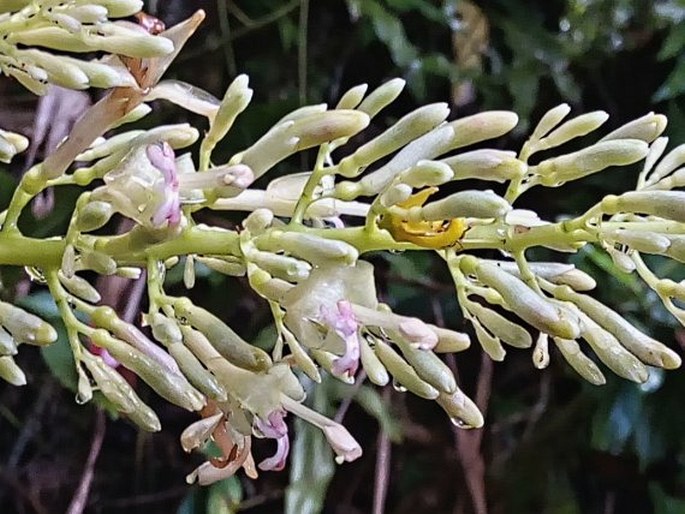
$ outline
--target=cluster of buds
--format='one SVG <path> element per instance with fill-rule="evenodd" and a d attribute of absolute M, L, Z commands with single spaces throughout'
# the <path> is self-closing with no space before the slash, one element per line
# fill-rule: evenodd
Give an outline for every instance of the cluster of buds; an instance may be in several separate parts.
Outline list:
<path fill-rule="evenodd" d="M 594 385 L 605 382 L 601 369 L 577 342 L 582 338 L 601 362 L 618 375 L 639 383 L 647 380 L 650 366 L 671 369 L 681 365 L 678 355 L 587 294 L 596 281 L 570 264 L 528 262 L 525 251 L 536 246 L 571 253 L 590 243 L 603 247 L 622 270 L 638 273 L 684 325 L 685 283 L 657 277 L 640 256 L 646 252 L 685 262 L 685 191 L 685 150 L 679 146 L 660 160 L 666 146 L 664 116 L 649 114 L 622 127 L 581 150 L 529 164 L 530 157 L 596 131 L 607 119 L 606 112 L 589 113 L 564 122 L 570 108 L 564 104 L 547 112 L 519 153 L 487 148 L 461 150 L 507 134 L 519 121 L 514 112 L 490 111 L 449 122 L 446 103 L 420 107 L 336 162 L 333 155 L 399 96 L 405 83 L 397 78 L 368 93 L 366 84 L 351 88 L 332 109 L 324 104 L 302 107 L 285 116 L 252 145 L 219 164 L 211 156 L 252 99 L 247 77 L 236 77 L 221 100 L 184 82 L 158 80 L 203 17 L 201 13 L 157 36 L 107 20 L 139 10 L 139 1 L 12 1 L 0 8 L 0 31 L 8 34 L 0 47 L 1 68 L 38 93 L 42 77 L 73 89 L 98 84 L 87 71 L 108 65 L 123 81 L 105 84 L 113 90 L 87 112 L 57 151 L 26 173 L 2 219 L 0 264 L 30 266 L 47 285 L 62 315 L 78 373 L 78 398 L 85 403 L 97 388 L 120 413 L 146 430 L 160 430 L 160 421 L 117 370 L 123 365 L 170 402 L 201 415 L 181 436 L 182 447 L 189 452 L 213 440 L 222 452 L 187 477 L 206 485 L 244 469 L 248 476 L 284 468 L 290 445 L 286 414 L 298 416 L 320 428 L 342 463 L 360 457 L 362 449 L 346 428 L 306 406 L 304 379 L 321 383 L 323 372 L 349 385 L 365 377 L 380 387 L 388 384 L 438 403 L 457 427 L 477 428 L 484 419 L 438 354 L 464 351 L 470 344 L 470 336 L 400 314 L 377 300 L 373 266 L 362 258 L 371 251 L 431 251 L 444 260 L 453 278 L 459 305 L 483 349 L 494 361 L 505 358 L 504 343 L 516 348 L 533 348 L 533 362 L 540 368 L 549 364 L 549 337 L 574 370 Z M 228 277 L 243 276 L 271 309 L 277 332 L 270 353 L 245 341 L 222 320 L 223 313 L 212 313 L 184 297 L 170 296 L 164 289 L 165 272 L 185 257 L 184 283 L 194 287 L 196 262 Z M 555 187 L 613 166 L 629 165 L 646 160 L 635 191 L 605 198 L 580 216 L 553 224 L 513 205 L 530 187 Z M 29 239 L 20 232 L 16 222 L 29 200 L 45 188 L 72 185 L 83 187 L 64 237 L 48 240 Z M 0 375 L 14 385 L 25 382 L 12 358 L 18 342 L 48 344 L 57 337 L 53 329 L 36 317 L 3 302 L 0 311 Z M 150 305 L 138 327 L 118 317 L 89 282 L 79 275 L 82 270 L 146 281 Z M 105 131 L 146 116 L 150 100 L 165 100 L 207 118 L 206 132 L 184 124 L 120 132 L 104 138 Z M 250 185 L 298 151 L 319 148 L 314 169 L 274 179 L 263 190 Z M 193 214 L 201 209 L 247 213 L 238 231 L 198 224 Z M 99 50 L 116 53 L 95 64 L 11 46 L 16 43 L 75 52 Z M 252 437 L 276 440 L 276 454 L 256 465 L 251 453 Z M 0 157 L 5 160 L 26 146 L 24 138 L 4 132 L 0 134 Z M 506 194 L 458 187 L 466 178 L 507 184 Z M 54 64 L 43 53 L 86 78 L 51 75 Z M 499 250 L 507 260 L 495 261 L 473 256 L 470 250 Z M 116 214 L 132 220 L 123 233 L 113 233 L 111 219 Z M 181 151 L 200 140 L 199 160 Z M 441 195 L 440 188 L 458 191 Z"/>

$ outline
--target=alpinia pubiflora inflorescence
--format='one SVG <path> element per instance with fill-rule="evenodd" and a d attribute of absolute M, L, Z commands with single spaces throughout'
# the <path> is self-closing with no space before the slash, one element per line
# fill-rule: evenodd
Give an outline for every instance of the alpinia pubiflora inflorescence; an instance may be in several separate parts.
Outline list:
<path fill-rule="evenodd" d="M 261 470 L 282 470 L 290 445 L 285 417 L 290 412 L 320 427 L 341 461 L 357 459 L 363 450 L 345 428 L 304 405 L 303 375 L 318 383 L 323 371 L 349 384 L 358 379 L 360 365 L 369 381 L 382 387 L 392 381 L 416 395 L 437 402 L 458 427 L 481 427 L 484 418 L 437 354 L 467 349 L 469 336 L 395 313 L 376 298 L 373 266 L 362 258 L 365 253 L 382 250 L 431 250 L 443 259 L 453 278 L 459 305 L 483 349 L 494 361 L 505 358 L 505 345 L 532 349 L 533 363 L 541 369 L 549 362 L 549 338 L 576 372 L 595 385 L 605 382 L 600 366 L 585 353 L 585 343 L 612 372 L 638 383 L 648 379 L 649 367 L 678 368 L 681 358 L 588 294 L 595 280 L 570 264 L 527 261 L 526 251 L 536 246 L 571 253 L 590 243 L 603 247 L 621 269 L 639 274 L 684 325 L 685 284 L 656 276 L 641 256 L 653 253 L 685 263 L 685 146 L 664 155 L 666 117 L 651 113 L 622 127 L 581 150 L 529 164 L 530 157 L 596 131 L 609 117 L 601 110 L 566 120 L 570 109 L 562 104 L 544 115 L 519 153 L 466 147 L 508 134 L 518 122 L 514 112 L 491 111 L 448 122 L 447 104 L 431 104 L 410 112 L 381 134 L 336 160 L 331 156 L 401 94 L 403 80 L 392 80 L 368 93 L 366 84 L 349 89 L 332 109 L 325 105 L 304 106 L 284 117 L 251 146 L 216 165 L 211 155 L 252 99 L 247 77 L 237 76 L 221 101 L 187 83 L 159 80 L 204 17 L 202 12 L 165 31 L 143 16 L 140 24 L 110 20 L 136 14 L 142 7 L 140 0 L 9 0 L 0 5 L 0 69 L 40 95 L 52 84 L 78 89 L 101 87 L 110 91 L 82 117 L 58 149 L 24 175 L 1 219 L 0 264 L 24 266 L 46 283 L 64 322 L 79 378 L 78 397 L 87 402 L 96 388 L 124 415 L 146 430 L 160 430 L 159 419 L 116 370 L 119 364 L 131 370 L 168 401 L 202 416 L 182 434 L 181 443 L 188 452 L 213 439 L 224 454 L 200 466 L 189 478 L 204 484 L 232 475 L 242 466 L 250 477 L 257 474 L 251 451 L 252 437 L 276 439 L 277 453 L 259 464 Z M 244 341 L 218 317 L 184 297 L 169 296 L 163 287 L 165 271 L 176 264 L 185 255 L 185 284 L 192 286 L 196 261 L 228 276 L 246 276 L 250 285 L 270 307 L 278 334 L 271 354 Z M 610 167 L 642 162 L 643 167 L 635 190 L 602 199 L 581 216 L 553 223 L 513 206 L 520 195 L 533 187 L 556 187 Z M 29 202 L 46 187 L 82 186 L 66 235 L 38 240 L 20 232 L 17 221 Z M 50 324 L 10 304 L 0 302 L 0 377 L 19 386 L 26 380 L 12 358 L 21 343 L 48 345 L 58 337 Z M 118 317 L 79 271 L 136 278 L 145 272 L 150 308 L 141 318 L 153 337 Z M 148 114 L 151 100 L 167 100 L 208 119 L 207 131 L 185 124 L 126 131 L 125 125 Z M 314 170 L 273 179 L 264 190 L 250 185 L 292 154 L 308 148 L 319 148 Z M 239 231 L 195 223 L 193 214 L 202 209 L 246 213 Z M 442 185 L 472 179 L 507 184 L 503 197 L 487 190 L 463 190 L 434 201 L 431 197 Z M 0 131 L 0 159 L 7 162 L 29 144 L 23 136 Z M 133 228 L 122 234 L 106 234 L 115 213 L 133 220 Z M 487 260 L 471 254 L 482 249 L 500 250 L 503 260 Z M 95 62 L 64 55 L 95 51 L 107 53 Z M 184 150 L 200 140 L 198 161 Z M 114 363 L 92 352 L 93 345 L 107 351 Z"/>

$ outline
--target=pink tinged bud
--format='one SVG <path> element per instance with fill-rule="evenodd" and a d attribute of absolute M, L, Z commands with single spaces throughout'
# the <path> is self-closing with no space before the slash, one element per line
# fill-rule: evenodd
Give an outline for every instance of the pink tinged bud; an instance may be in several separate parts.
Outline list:
<path fill-rule="evenodd" d="M 343 355 L 334 361 L 332 370 L 335 375 L 347 375 L 351 377 L 355 374 L 359 366 L 360 352 L 360 345 L 358 337 L 358 322 L 354 316 L 350 302 L 343 300 L 337 301 L 337 312 L 330 310 L 324 306 L 321 307 L 321 319 L 343 340 L 345 347 L 345 351 Z"/>
<path fill-rule="evenodd" d="M 255 416 L 255 426 L 266 438 L 279 439 L 287 436 L 288 430 L 287 426 L 284 420 L 286 413 L 287 412 L 281 409 L 277 409 L 269 413 L 266 420 Z"/>
<path fill-rule="evenodd" d="M 152 222 L 154 226 L 159 227 L 168 221 L 169 226 L 177 226 L 181 219 L 179 188 L 179 181 L 176 167 L 174 151 L 170 145 L 165 141 L 160 143 L 147 146 L 146 151 L 147 156 L 151 164 L 162 173 L 164 180 L 162 190 L 164 200 L 157 208 L 152 217 Z"/>
<path fill-rule="evenodd" d="M 347 430 L 344 426 L 336 423 L 332 423 L 322 427 L 323 432 L 328 442 L 337 455 L 336 460 L 337 463 L 348 462 L 354 461 L 362 455 L 362 449 L 359 444 Z"/>
<path fill-rule="evenodd" d="M 275 454 L 259 463 L 258 468 L 264 471 L 280 471 L 284 469 L 290 446 L 288 435 L 287 434 L 277 439 L 277 449 Z"/>

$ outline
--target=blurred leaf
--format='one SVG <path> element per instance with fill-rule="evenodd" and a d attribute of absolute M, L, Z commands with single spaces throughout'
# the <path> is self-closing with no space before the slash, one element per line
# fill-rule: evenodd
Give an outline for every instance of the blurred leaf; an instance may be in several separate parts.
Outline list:
<path fill-rule="evenodd" d="M 685 513 L 685 500 L 669 496 L 658 484 L 652 483 L 649 488 L 651 498 L 654 504 L 654 514 L 681 514 Z"/>
<path fill-rule="evenodd" d="M 206 514 L 234 514 L 238 512 L 240 502 L 242 499 L 242 488 L 238 479 L 235 475 L 215 483 L 210 486 L 208 496 Z"/>
<path fill-rule="evenodd" d="M 653 96 L 651 100 L 655 103 L 674 98 L 685 92 L 685 55 L 680 55 L 677 60 L 673 69 L 669 75 Z"/>
<path fill-rule="evenodd" d="M 286 488 L 285 501 L 285 514 L 317 514 L 322 511 L 328 487 L 335 471 L 335 465 L 333 453 L 322 432 L 317 428 L 297 417 L 294 424 L 295 435 L 290 454 L 290 485 Z M 318 386 L 311 393 L 314 409 L 324 413 L 329 409 L 325 408 L 329 403 L 324 387 Z"/>

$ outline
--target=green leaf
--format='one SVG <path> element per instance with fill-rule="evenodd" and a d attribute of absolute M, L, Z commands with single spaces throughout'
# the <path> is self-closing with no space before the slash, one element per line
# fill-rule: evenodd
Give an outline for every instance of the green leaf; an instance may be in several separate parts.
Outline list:
<path fill-rule="evenodd" d="M 681 55 L 677 60 L 673 69 L 669 75 L 653 96 L 652 99 L 653 102 L 659 102 L 677 97 L 685 92 L 685 55 Z"/>
<path fill-rule="evenodd" d="M 321 431 L 297 417 L 294 425 L 295 435 L 290 454 L 291 459 L 290 468 L 290 485 L 286 488 L 285 501 L 285 514 L 317 514 L 322 512 L 328 487 L 335 471 L 333 452 Z M 312 392 L 313 407 L 320 412 L 326 412 L 326 406 L 330 404 L 326 394 L 325 387 L 317 386 Z"/>
<path fill-rule="evenodd" d="M 662 45 L 657 55 L 657 59 L 661 60 L 665 60 L 679 56 L 685 46 L 685 25 L 681 24 L 674 24 L 672 27 L 668 35 Z"/>

